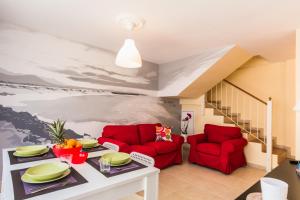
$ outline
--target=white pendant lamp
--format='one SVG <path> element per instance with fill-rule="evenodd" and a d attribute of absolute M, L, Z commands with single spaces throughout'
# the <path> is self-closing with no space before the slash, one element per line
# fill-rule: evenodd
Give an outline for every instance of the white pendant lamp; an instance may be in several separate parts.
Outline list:
<path fill-rule="evenodd" d="M 135 45 L 135 41 L 133 39 L 127 38 L 118 53 L 116 57 L 115 64 L 118 66 L 126 68 L 140 68 L 142 65 L 142 60 L 139 52 Z M 135 17 L 130 15 L 131 16 L 123 16 L 118 18 L 118 21 L 127 31 L 132 32 L 142 28 L 143 24 L 144 24 L 144 20 Z"/>
<path fill-rule="evenodd" d="M 126 39 L 123 45 L 119 51 L 117 55 L 116 60 L 115 62 L 117 66 L 129 68 L 138 68 L 142 66 L 142 62 L 141 57 L 138 50 L 135 45 L 135 43 L 133 39 Z"/>

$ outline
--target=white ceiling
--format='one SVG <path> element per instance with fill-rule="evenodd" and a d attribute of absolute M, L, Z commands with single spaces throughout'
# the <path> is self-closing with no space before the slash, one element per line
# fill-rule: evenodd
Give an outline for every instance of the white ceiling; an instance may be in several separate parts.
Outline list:
<path fill-rule="evenodd" d="M 37 30 L 106 49 L 117 52 L 127 34 L 116 22 L 116 17 L 123 13 L 131 13 L 142 17 L 147 21 L 144 28 L 133 34 L 143 59 L 159 64 L 168 62 L 200 53 L 206 50 L 233 44 L 237 44 L 254 54 L 259 54 L 273 61 L 277 61 L 294 57 L 295 29 L 300 28 L 300 0 L 228 0 L 224 1 L 216 0 L 23 0 L 0 0 L 0 19 Z"/>

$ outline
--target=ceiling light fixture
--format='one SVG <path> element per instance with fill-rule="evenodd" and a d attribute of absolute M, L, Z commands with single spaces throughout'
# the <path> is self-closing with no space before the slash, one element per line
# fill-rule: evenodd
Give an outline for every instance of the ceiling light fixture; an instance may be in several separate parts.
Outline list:
<path fill-rule="evenodd" d="M 138 68 L 142 66 L 142 60 L 139 52 L 135 45 L 135 41 L 131 38 L 127 38 L 118 53 L 116 57 L 115 64 L 118 66 L 128 68 Z M 137 30 L 142 28 L 144 24 L 144 20 L 130 15 L 126 16 L 122 16 L 117 19 L 119 24 L 120 24 L 130 33 Z"/>

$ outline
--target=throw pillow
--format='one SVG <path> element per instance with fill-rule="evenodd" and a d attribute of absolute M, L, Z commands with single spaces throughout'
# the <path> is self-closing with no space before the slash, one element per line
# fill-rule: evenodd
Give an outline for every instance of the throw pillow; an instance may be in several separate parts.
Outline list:
<path fill-rule="evenodd" d="M 156 141 L 168 141 L 172 142 L 171 132 L 171 128 L 160 126 L 156 126 Z"/>

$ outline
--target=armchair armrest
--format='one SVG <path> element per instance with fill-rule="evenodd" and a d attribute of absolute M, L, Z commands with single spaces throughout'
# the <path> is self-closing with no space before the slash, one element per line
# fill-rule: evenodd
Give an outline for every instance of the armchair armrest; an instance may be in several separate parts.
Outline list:
<path fill-rule="evenodd" d="M 198 144 L 199 143 L 201 143 L 207 141 L 207 137 L 206 134 L 194 134 L 196 135 L 191 135 L 187 137 L 187 142 L 192 146 L 194 146 Z"/>
<path fill-rule="evenodd" d="M 242 151 L 243 149 L 247 144 L 248 143 L 246 139 L 242 138 L 238 138 L 240 139 L 236 139 L 228 140 L 222 143 L 222 152 L 227 153 L 232 153 L 238 151 Z"/>
<path fill-rule="evenodd" d="M 175 134 L 171 134 L 172 140 L 174 142 L 179 145 L 182 145 L 184 142 L 184 138 L 180 135 Z"/>
<path fill-rule="evenodd" d="M 125 143 L 114 139 L 102 137 L 99 137 L 98 139 L 98 143 L 101 144 L 105 143 L 103 142 L 108 142 L 116 145 L 119 146 L 119 150 L 120 152 L 124 152 L 129 153 L 130 151 L 130 147 L 129 145 Z"/>

